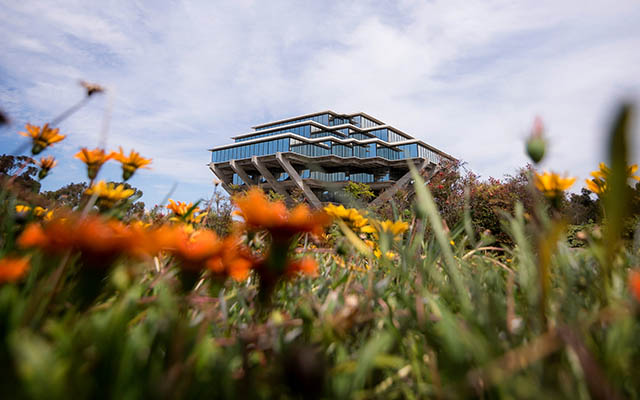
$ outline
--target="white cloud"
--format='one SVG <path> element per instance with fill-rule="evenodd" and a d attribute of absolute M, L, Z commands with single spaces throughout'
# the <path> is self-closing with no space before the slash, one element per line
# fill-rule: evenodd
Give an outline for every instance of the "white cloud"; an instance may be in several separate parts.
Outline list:
<path fill-rule="evenodd" d="M 346 112 L 365 111 L 468 162 L 479 174 L 500 176 L 527 162 L 522 152 L 523 140 L 535 115 L 544 117 L 552 145 L 546 166 L 584 176 L 601 158 L 601 137 L 614 104 L 622 95 L 640 100 L 640 80 L 635 69 L 640 61 L 639 5 L 635 1 L 603 2 L 419 1 L 405 0 L 396 4 L 376 1 L 300 3 L 275 1 L 183 2 L 113 2 L 100 7 L 81 1 L 33 4 L 15 3 L 7 6 L 0 32 L 7 40 L 0 44 L 0 68 L 4 73 L 0 101 L 20 124 L 29 117 L 42 122 L 76 101 L 82 92 L 74 83 L 79 78 L 100 82 L 110 88 L 113 98 L 108 144 L 136 149 L 154 159 L 153 170 L 140 173 L 140 183 L 149 184 L 145 200 L 159 202 L 172 182 L 181 181 L 176 196 L 185 199 L 209 196 L 211 175 L 205 166 L 210 154 L 205 149 L 231 141 L 228 137 L 248 131 L 251 125 L 296 114 L 329 109 Z M 55 152 L 71 164 L 69 152 L 98 142 L 106 100 L 102 97 L 61 125 L 71 135 Z M 0 137 L 3 147 L 19 143 L 14 132 L 4 131 Z M 69 169 L 68 180 L 82 180 L 82 169 Z"/>

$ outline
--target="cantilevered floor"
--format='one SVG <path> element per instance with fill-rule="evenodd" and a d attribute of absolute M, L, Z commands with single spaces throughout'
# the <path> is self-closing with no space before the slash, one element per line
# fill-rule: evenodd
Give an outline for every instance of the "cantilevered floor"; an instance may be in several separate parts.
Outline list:
<path fill-rule="evenodd" d="M 319 207 L 326 194 L 338 190 L 348 184 L 350 174 L 368 174 L 373 177 L 372 181 L 367 183 L 378 196 L 376 202 L 382 201 L 410 182 L 409 163 L 413 164 L 422 173 L 434 170 L 437 164 L 420 158 L 397 160 L 389 160 L 379 157 L 366 158 L 331 156 L 309 157 L 291 152 L 280 153 L 210 164 L 210 168 L 222 183 L 226 191 L 230 193 L 235 189 L 240 189 L 244 186 L 259 186 L 267 190 L 272 190 L 290 199 L 291 190 L 301 190 L 310 204 Z M 327 174 L 344 174 L 345 179 L 332 181 L 311 178 L 311 171 Z M 240 185 L 233 185 L 234 174 L 241 179 Z"/>

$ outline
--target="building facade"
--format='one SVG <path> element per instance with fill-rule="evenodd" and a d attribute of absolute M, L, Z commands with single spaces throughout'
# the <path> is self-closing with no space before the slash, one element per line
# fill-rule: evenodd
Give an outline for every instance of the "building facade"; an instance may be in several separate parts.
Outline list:
<path fill-rule="evenodd" d="M 423 172 L 433 171 L 438 165 L 447 160 L 454 161 L 453 157 L 365 113 L 341 114 L 329 110 L 263 124 L 253 127 L 253 131 L 233 137 L 234 143 L 213 147 L 209 167 L 221 182 L 224 189 L 229 193 L 246 185 L 257 185 L 276 192 L 288 199 L 293 189 L 301 191 L 312 206 L 320 207 L 323 201 L 334 201 L 332 194 L 349 182 L 365 183 L 379 195 L 374 202 L 384 201 L 399 189 L 411 181 L 408 163 L 412 163 Z"/>

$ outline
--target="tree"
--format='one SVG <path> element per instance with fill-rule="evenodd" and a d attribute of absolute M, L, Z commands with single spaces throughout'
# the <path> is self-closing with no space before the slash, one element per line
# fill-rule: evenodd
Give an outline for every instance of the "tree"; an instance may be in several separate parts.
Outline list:
<path fill-rule="evenodd" d="M 345 193 L 354 199 L 365 202 L 369 202 L 375 195 L 371 190 L 370 186 L 364 183 L 350 181 L 343 189 Z"/>
<path fill-rule="evenodd" d="M 0 180 L 4 187 L 12 177 L 17 174 L 12 183 L 20 189 L 29 191 L 33 193 L 38 193 L 41 186 L 40 182 L 36 179 L 38 172 L 35 161 L 33 158 L 26 156 L 16 156 L 4 154 L 0 156 Z"/>
<path fill-rule="evenodd" d="M 601 217 L 601 208 L 599 199 L 592 199 L 592 193 L 588 189 L 582 188 L 580 194 L 572 193 L 565 205 L 563 212 L 568 218 L 570 223 L 576 225 L 581 225 L 589 223 L 596 223 L 600 221 Z"/>
<path fill-rule="evenodd" d="M 84 194 L 88 187 L 87 183 L 71 183 L 57 190 L 44 192 L 42 196 L 55 203 L 57 207 L 66 207 L 72 209 L 80 207 L 87 201 L 87 196 Z M 124 185 L 125 189 L 134 189 L 134 194 L 130 197 L 135 200 L 124 210 L 124 217 L 129 218 L 140 218 L 144 213 L 145 207 L 145 203 L 140 201 L 134 201 L 143 195 L 142 191 L 132 186 L 128 183 L 114 182 L 115 185 Z"/>
<path fill-rule="evenodd" d="M 54 191 L 48 191 L 43 193 L 44 197 L 56 203 L 56 205 L 72 209 L 78 207 L 81 203 L 84 197 L 84 192 L 88 186 L 85 182 L 80 183 L 71 183 L 61 188 Z"/>

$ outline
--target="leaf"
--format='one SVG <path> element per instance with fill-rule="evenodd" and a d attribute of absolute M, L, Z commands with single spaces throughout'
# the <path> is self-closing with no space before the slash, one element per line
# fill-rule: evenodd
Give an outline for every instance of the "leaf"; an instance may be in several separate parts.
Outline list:
<path fill-rule="evenodd" d="M 421 215 L 426 215 L 429 220 L 444 258 L 445 269 L 452 281 L 458 296 L 462 310 L 466 315 L 471 309 L 471 303 L 466 289 L 463 284 L 462 277 L 459 270 L 451 249 L 450 240 L 444 230 L 442 221 L 436 205 L 430 192 L 427 188 L 421 176 L 412 164 L 409 164 L 414 181 L 417 199 L 417 206 Z"/>
<path fill-rule="evenodd" d="M 604 237 L 607 253 L 607 260 L 605 268 L 610 268 L 618 248 L 625 218 L 629 216 L 632 194 L 627 184 L 628 174 L 627 174 L 629 143 L 629 133 L 633 110 L 631 104 L 622 104 L 619 109 L 612 125 L 609 138 L 609 159 L 611 167 L 611 173 L 609 180 L 610 189 L 604 200 L 606 218 L 607 222 Z"/>
<path fill-rule="evenodd" d="M 367 257 L 372 257 L 372 251 L 344 222 L 338 219 L 336 221 L 346 237 L 356 249 L 363 255 Z"/>
<path fill-rule="evenodd" d="M 387 332 L 384 332 L 370 339 L 361 350 L 353 380 L 353 390 L 363 389 L 366 379 L 369 373 L 376 365 L 376 358 L 383 353 L 387 352 L 393 343 L 393 336 Z"/>

